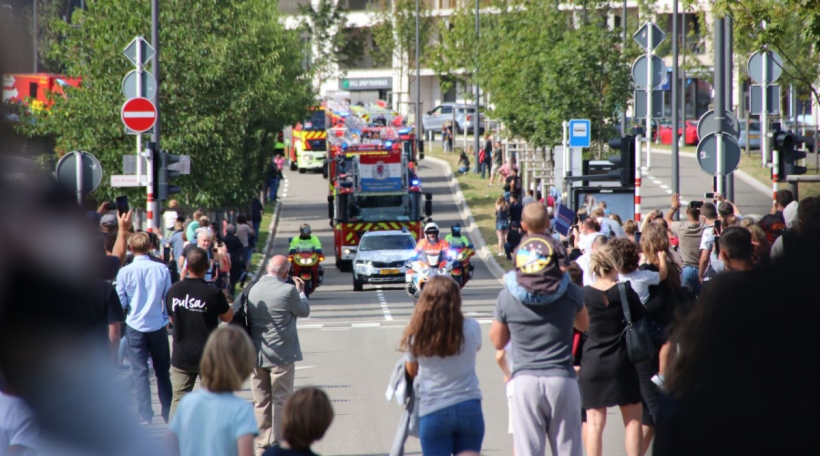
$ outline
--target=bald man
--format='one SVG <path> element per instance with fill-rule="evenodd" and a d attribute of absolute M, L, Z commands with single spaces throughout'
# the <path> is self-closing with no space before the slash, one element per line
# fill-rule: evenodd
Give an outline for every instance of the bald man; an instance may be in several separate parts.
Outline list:
<path fill-rule="evenodd" d="M 247 317 L 252 339 L 258 354 L 257 366 L 252 376 L 252 385 L 255 413 L 260 432 L 257 441 L 257 449 L 264 449 L 282 442 L 282 414 L 286 400 L 292 394 L 294 387 L 295 369 L 294 362 L 303 360 L 297 332 L 297 318 L 305 318 L 309 316 L 310 310 L 308 299 L 303 291 L 303 282 L 298 278 L 294 277 L 295 286 L 286 282 L 290 266 L 286 256 L 276 255 L 267 264 L 267 274 L 253 285 L 248 295 Z"/>

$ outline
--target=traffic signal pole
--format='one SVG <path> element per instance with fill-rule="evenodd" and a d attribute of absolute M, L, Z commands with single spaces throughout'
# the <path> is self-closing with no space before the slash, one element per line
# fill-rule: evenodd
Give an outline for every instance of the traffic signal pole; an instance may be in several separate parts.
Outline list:
<path fill-rule="evenodd" d="M 678 110 L 678 98 L 679 72 L 678 59 L 679 55 L 678 40 L 678 0 L 673 0 L 672 37 L 673 70 L 671 90 L 672 97 L 671 102 L 673 133 L 672 140 L 672 161 L 671 172 L 673 193 L 680 194 L 679 163 L 679 136 L 677 126 L 680 122 Z M 679 220 L 679 212 L 677 209 L 674 216 L 675 220 Z"/>
<path fill-rule="evenodd" d="M 716 148 L 716 192 L 725 195 L 725 163 L 723 139 L 723 122 L 725 118 L 724 77 L 724 50 L 725 30 L 724 32 L 725 19 L 722 17 L 714 19 L 714 88 L 715 92 L 714 101 Z"/>
<path fill-rule="evenodd" d="M 155 145 L 155 151 L 161 150 L 160 141 L 160 127 L 161 123 L 160 106 L 160 93 L 161 87 L 159 54 L 160 56 L 159 23 L 159 4 L 158 0 L 151 0 L 151 38 L 155 51 L 152 60 L 152 69 L 153 75 L 156 81 L 156 88 L 153 102 L 156 109 L 156 122 L 153 129 L 152 140 Z M 160 213 L 161 209 L 159 201 L 154 201 L 153 186 L 153 174 L 152 167 L 160 164 L 152 162 L 156 154 L 153 154 L 149 159 L 149 164 L 147 194 L 148 225 L 149 231 L 153 226 L 157 229 L 156 233 L 162 233 L 160 222 Z"/>

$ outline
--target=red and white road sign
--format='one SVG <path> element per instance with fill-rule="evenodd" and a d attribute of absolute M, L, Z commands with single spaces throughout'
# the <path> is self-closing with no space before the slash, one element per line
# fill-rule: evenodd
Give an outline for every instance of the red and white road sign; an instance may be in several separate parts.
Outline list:
<path fill-rule="evenodd" d="M 126 127 L 137 133 L 142 133 L 151 129 L 155 124 L 157 116 L 157 112 L 155 107 L 151 101 L 145 98 L 139 97 L 127 100 L 124 104 L 121 111 L 121 118 Z"/>

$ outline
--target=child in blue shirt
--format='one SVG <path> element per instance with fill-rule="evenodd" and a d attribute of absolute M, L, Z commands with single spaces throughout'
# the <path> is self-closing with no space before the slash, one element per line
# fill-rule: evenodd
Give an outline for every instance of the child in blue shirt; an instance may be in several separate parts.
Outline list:
<path fill-rule="evenodd" d="M 175 454 L 182 456 L 254 456 L 254 439 L 259 433 L 251 403 L 234 395 L 235 391 L 240 390 L 256 365 L 256 353 L 248 334 L 238 326 L 227 326 L 216 330 L 209 337 L 204 349 L 200 366 L 202 388 L 183 397 L 170 425 L 170 434 L 168 439 Z"/>

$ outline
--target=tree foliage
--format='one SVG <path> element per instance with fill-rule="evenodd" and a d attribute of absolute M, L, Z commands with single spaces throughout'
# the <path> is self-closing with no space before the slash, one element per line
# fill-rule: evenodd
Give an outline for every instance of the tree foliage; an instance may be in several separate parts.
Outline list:
<path fill-rule="evenodd" d="M 521 137 L 539 145 L 553 144 L 560 141 L 563 121 L 572 118 L 589 118 L 592 122 L 592 136 L 604 142 L 615 132 L 611 129 L 617 110 L 629 96 L 630 85 L 629 68 L 620 50 L 620 32 L 608 30 L 604 8 L 593 8 L 595 2 L 590 2 L 590 10 L 575 18 L 572 13 L 559 9 L 558 2 L 539 0 L 495 0 L 492 4 L 492 14 L 481 14 L 480 36 L 477 42 L 474 27 L 475 13 L 469 9 L 459 10 L 452 19 L 452 27 L 441 27 L 442 40 L 435 53 L 439 55 L 434 61 L 434 70 L 443 78 L 477 82 L 484 91 L 490 95 L 494 110 L 492 117 L 502 120 L 510 135 Z M 477 64 L 478 74 L 472 74 Z"/>
<path fill-rule="evenodd" d="M 298 5 L 298 11 L 305 18 L 300 26 L 300 33 L 309 34 L 313 46 L 312 53 L 311 70 L 317 80 L 320 84 L 342 73 L 342 69 L 349 67 L 363 55 L 365 46 L 363 38 L 352 33 L 347 26 L 347 10 L 337 0 L 319 0 L 318 3 L 309 3 Z"/>
<path fill-rule="evenodd" d="M 191 205 L 210 207 L 243 206 L 260 188 L 265 162 L 269 159 L 277 132 L 298 120 L 312 102 L 314 93 L 309 78 L 302 69 L 298 34 L 285 30 L 280 23 L 275 0 L 169 0 L 161 3 L 160 17 L 161 71 L 160 77 L 161 147 L 173 153 L 191 155 L 192 174 L 178 179 L 183 190 L 179 200 Z M 75 11 L 71 23 L 83 25 L 73 28 L 58 17 L 53 17 L 49 26 L 63 37 L 43 50 L 49 59 L 59 63 L 66 75 L 82 78 L 82 87 L 69 91 L 67 97 L 57 97 L 51 110 L 34 114 L 33 123 L 26 123 L 30 135 L 55 136 L 57 156 L 78 148 L 90 152 L 99 158 L 105 171 L 103 185 L 95 195 L 98 199 L 109 199 L 123 191 L 107 187 L 108 174 L 121 174 L 122 156 L 135 153 L 135 138 L 126 134 L 120 119 L 120 109 L 124 101 L 120 81 L 133 67 L 121 52 L 136 35 L 150 36 L 150 1 L 91 0 L 87 2 L 87 11 Z M 136 202 L 144 201 L 144 189 L 128 189 L 125 193 Z"/>
<path fill-rule="evenodd" d="M 415 7 L 415 0 L 380 0 L 378 4 L 372 28 L 374 47 L 371 51 L 372 57 L 376 63 L 395 67 L 402 83 L 407 77 L 408 87 L 410 83 L 409 70 L 415 67 L 416 40 L 415 25 L 416 18 Z M 419 55 L 425 57 L 434 23 L 424 2 L 419 3 Z M 398 66 L 393 65 L 394 61 L 398 62 Z M 396 103 L 401 103 L 400 98 Z"/>

